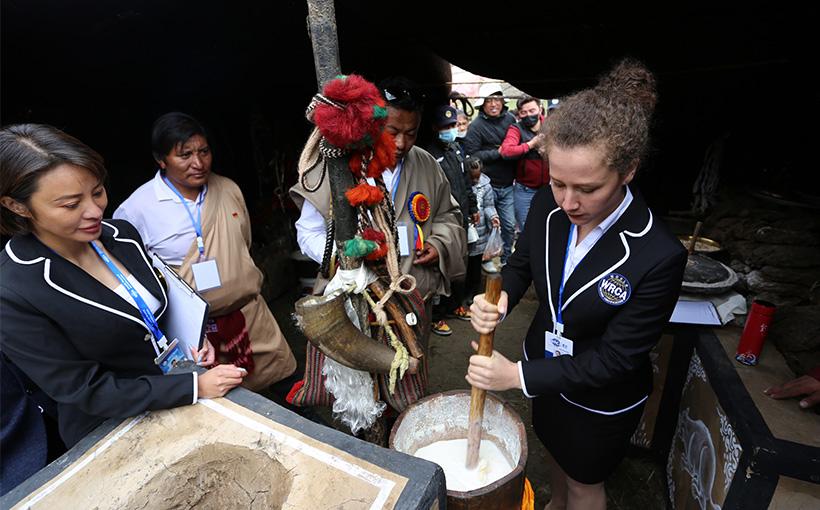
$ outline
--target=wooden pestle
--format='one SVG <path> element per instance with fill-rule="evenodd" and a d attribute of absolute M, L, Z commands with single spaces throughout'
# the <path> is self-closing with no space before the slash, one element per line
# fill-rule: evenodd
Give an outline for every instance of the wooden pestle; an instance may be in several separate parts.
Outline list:
<path fill-rule="evenodd" d="M 472 469 L 476 467 L 479 459 L 479 452 L 486 390 L 473 387 L 471 393 L 466 463 L 466 469 Z M 500 296 L 502 280 L 500 274 L 488 274 L 486 281 L 485 300 L 492 304 L 497 304 Z M 489 333 L 480 335 L 477 355 L 491 356 L 493 351 L 494 330 Z"/>
<path fill-rule="evenodd" d="M 702 224 L 699 220 L 696 224 L 695 228 L 688 247 L 688 254 L 694 254 L 697 241 Z"/>

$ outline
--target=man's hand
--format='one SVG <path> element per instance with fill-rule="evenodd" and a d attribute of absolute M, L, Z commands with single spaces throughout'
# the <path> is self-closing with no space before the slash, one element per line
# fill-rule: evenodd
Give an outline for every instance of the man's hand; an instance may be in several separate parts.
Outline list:
<path fill-rule="evenodd" d="M 477 213 L 473 213 L 471 217 L 471 223 L 474 225 L 478 225 L 480 221 L 480 213 L 476 212 Z"/>
<path fill-rule="evenodd" d="M 526 143 L 530 150 L 532 150 L 540 141 L 543 137 L 543 136 L 540 132 L 539 134 L 534 137 L 534 138 L 527 142 Z"/>
<path fill-rule="evenodd" d="M 439 254 L 437 250 L 431 243 L 426 243 L 424 250 L 416 250 L 415 254 L 417 258 L 413 262 L 414 265 L 429 265 L 436 264 L 439 259 Z"/>
<path fill-rule="evenodd" d="M 796 396 L 807 395 L 799 402 L 800 408 L 808 408 L 820 402 L 820 381 L 808 375 L 806 375 L 774 387 L 767 388 L 764 393 L 775 399 L 782 399 Z"/>

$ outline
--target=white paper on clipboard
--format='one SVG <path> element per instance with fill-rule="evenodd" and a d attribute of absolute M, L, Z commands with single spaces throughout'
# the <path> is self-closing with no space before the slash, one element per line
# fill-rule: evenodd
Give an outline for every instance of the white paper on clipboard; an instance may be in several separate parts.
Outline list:
<path fill-rule="evenodd" d="M 673 312 L 670 322 L 674 323 L 695 324 L 721 326 L 721 321 L 719 315 L 714 305 L 708 301 L 683 301 L 679 300 Z"/>
<path fill-rule="evenodd" d="M 159 320 L 160 329 L 169 340 L 177 339 L 183 351 L 188 359 L 193 359 L 190 350 L 191 345 L 197 350 L 201 349 L 209 312 L 209 303 L 181 278 L 176 271 L 154 254 L 152 258 L 152 263 L 163 275 L 167 283 L 168 305 L 167 310 Z"/>

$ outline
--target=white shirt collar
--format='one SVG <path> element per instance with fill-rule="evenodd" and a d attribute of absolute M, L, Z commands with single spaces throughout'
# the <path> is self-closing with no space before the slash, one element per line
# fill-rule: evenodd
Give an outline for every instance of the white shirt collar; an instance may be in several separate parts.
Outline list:
<path fill-rule="evenodd" d="M 158 201 L 164 201 L 171 200 L 177 203 L 181 203 L 180 198 L 170 188 L 165 181 L 160 171 L 158 170 L 153 179 L 154 189 Z M 204 201 L 204 197 L 207 193 L 207 182 L 203 187 L 203 192 L 199 195 L 201 198 L 200 202 Z"/>
<path fill-rule="evenodd" d="M 625 196 L 617 208 L 600 223 L 594 228 L 600 230 L 601 235 L 607 232 L 610 227 L 622 216 L 633 200 L 633 195 L 632 195 L 628 185 L 625 185 Z"/>
<path fill-rule="evenodd" d="M 625 212 L 633 200 L 633 196 L 628 186 L 626 186 L 625 195 L 619 206 L 594 228 L 581 242 L 576 245 L 577 241 L 577 227 L 571 228 L 571 234 L 568 246 L 568 251 L 564 269 L 564 281 L 566 281 L 579 263 L 599 240 Z"/>

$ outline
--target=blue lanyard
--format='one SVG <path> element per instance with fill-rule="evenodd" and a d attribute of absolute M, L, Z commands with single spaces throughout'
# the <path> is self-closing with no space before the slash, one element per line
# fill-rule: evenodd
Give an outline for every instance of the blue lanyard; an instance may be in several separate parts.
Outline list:
<path fill-rule="evenodd" d="M 167 341 L 160 330 L 157 322 L 152 312 L 146 303 L 136 290 L 131 283 L 104 252 L 93 241 L 91 244 L 110 270 L 130 294 L 136 303 L 143 318 L 145 324 L 163 349 L 167 348 Z"/>
<path fill-rule="evenodd" d="M 564 263 L 562 269 L 561 279 L 559 289 L 559 296 L 556 323 L 557 321 L 556 327 L 560 333 L 563 333 L 562 307 L 565 278 L 564 277 L 569 253 L 573 237 L 573 233 L 576 228 L 575 224 L 571 224 L 569 236 L 565 253 Z M 575 265 L 576 266 L 583 260 L 583 256 Z"/>
<path fill-rule="evenodd" d="M 399 181 L 401 174 L 404 160 L 401 160 L 396 166 L 396 172 L 393 182 L 393 188 L 391 192 L 391 201 L 393 201 L 395 208 L 395 199 L 396 191 L 398 187 Z"/>
<path fill-rule="evenodd" d="M 201 209 L 199 210 L 197 219 L 195 219 L 188 205 L 186 200 L 182 195 L 166 176 L 162 177 L 168 185 L 181 200 L 191 220 L 196 233 L 196 243 L 201 256 L 204 256 L 204 243 L 202 234 L 201 219 Z M 200 199 L 205 189 L 204 188 L 200 193 Z"/>

